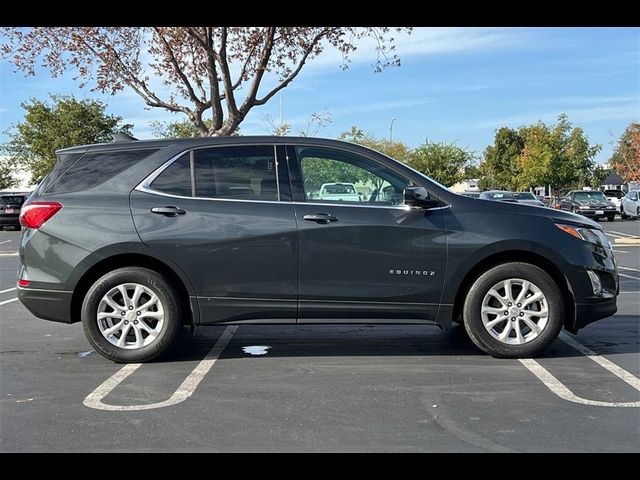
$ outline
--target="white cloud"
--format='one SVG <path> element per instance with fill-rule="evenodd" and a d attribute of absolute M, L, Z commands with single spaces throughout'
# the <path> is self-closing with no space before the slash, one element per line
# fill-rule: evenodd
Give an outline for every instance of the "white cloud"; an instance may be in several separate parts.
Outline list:
<path fill-rule="evenodd" d="M 403 61 L 408 57 L 460 52 L 467 52 L 506 49 L 531 44 L 534 37 L 538 46 L 543 45 L 535 32 L 510 28 L 442 27 L 415 27 L 411 34 L 403 33 L 393 33 L 395 52 Z M 342 64 L 342 55 L 331 47 L 326 47 L 321 55 L 309 63 L 307 70 L 337 68 Z M 360 41 L 358 50 L 350 56 L 352 64 L 369 62 L 374 63 L 376 59 L 376 43 L 374 39 L 367 38 Z"/>
<path fill-rule="evenodd" d="M 528 124 L 534 123 L 540 120 L 544 122 L 552 122 L 556 120 L 561 113 L 566 113 L 572 123 L 577 124 L 591 123 L 608 120 L 617 120 L 622 119 L 631 121 L 640 117 L 640 111 L 638 106 L 630 105 L 623 105 L 621 106 L 614 106 L 594 107 L 571 109 L 566 109 L 536 113 L 532 112 L 528 113 L 515 115 L 508 117 L 490 119 L 474 122 L 471 126 L 478 129 L 495 128 L 499 128 L 502 126 L 517 127 Z"/>

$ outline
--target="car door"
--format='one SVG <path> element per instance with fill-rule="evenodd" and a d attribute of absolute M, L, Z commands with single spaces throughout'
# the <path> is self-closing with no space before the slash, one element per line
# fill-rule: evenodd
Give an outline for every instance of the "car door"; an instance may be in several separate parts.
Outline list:
<path fill-rule="evenodd" d="M 286 169 L 286 161 L 279 166 L 274 145 L 226 145 L 196 149 L 182 153 L 150 176 L 131 193 L 131 207 L 135 225 L 143 242 L 161 259 L 166 259 L 181 269 L 189 279 L 197 296 L 202 323 L 236 320 L 268 319 L 285 322 L 295 322 L 297 309 L 297 232 Z"/>
<path fill-rule="evenodd" d="M 299 322 L 345 322 L 349 321 L 418 322 L 433 321 L 436 317 L 442 291 L 446 262 L 446 244 L 443 215 L 440 207 L 429 210 L 410 208 L 403 204 L 403 189 L 411 184 L 401 170 L 360 153 L 335 147 L 307 145 L 290 145 L 287 150 L 299 238 Z M 358 201 L 320 199 L 318 193 L 323 184 L 353 184 L 358 192 Z"/>
<path fill-rule="evenodd" d="M 563 210 L 571 211 L 573 207 L 572 192 L 570 192 L 561 200 L 560 209 Z"/>

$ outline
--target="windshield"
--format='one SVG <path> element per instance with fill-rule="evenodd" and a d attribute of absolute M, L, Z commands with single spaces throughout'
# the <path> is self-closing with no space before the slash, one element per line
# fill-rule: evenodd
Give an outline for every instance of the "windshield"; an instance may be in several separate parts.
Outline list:
<path fill-rule="evenodd" d="M 532 193 L 528 192 L 518 192 L 520 193 L 515 193 L 515 198 L 518 200 L 537 200 L 537 199 Z"/>
<path fill-rule="evenodd" d="M 584 191 L 582 192 L 576 192 L 574 195 L 574 200 L 579 202 L 588 201 L 605 201 L 606 199 L 603 193 L 599 191 L 595 192 Z"/>
<path fill-rule="evenodd" d="M 515 198 L 513 194 L 508 192 L 491 192 L 486 194 L 487 197 L 491 199 L 498 200 L 503 200 L 507 199 L 511 200 L 515 200 Z"/>
<path fill-rule="evenodd" d="M 324 187 L 324 192 L 330 194 L 356 194 L 355 188 L 352 185 L 339 184 L 335 185 L 328 185 Z"/>
<path fill-rule="evenodd" d="M 8 196 L 4 196 L 4 195 L 0 197 L 0 206 L 21 206 L 24 201 L 24 197 L 22 196 L 13 196 L 15 195 Z"/>

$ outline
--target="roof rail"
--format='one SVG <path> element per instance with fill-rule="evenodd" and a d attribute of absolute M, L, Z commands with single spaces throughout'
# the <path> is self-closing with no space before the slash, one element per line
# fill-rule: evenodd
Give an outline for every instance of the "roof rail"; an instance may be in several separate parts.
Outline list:
<path fill-rule="evenodd" d="M 138 139 L 132 136 L 125 133 L 116 133 L 112 135 L 112 141 L 113 143 L 124 142 L 137 141 Z"/>

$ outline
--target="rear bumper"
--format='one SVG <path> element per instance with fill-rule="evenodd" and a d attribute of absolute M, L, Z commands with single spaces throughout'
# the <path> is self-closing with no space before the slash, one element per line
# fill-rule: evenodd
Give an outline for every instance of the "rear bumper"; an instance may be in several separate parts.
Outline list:
<path fill-rule="evenodd" d="M 71 323 L 70 307 L 72 296 L 72 292 L 62 291 L 33 289 L 17 287 L 17 291 L 19 300 L 31 313 L 37 317 L 47 320 L 64 323 Z"/>
<path fill-rule="evenodd" d="M 17 215 L 0 215 L 0 226 L 20 226 L 19 220 L 19 216 Z"/>

